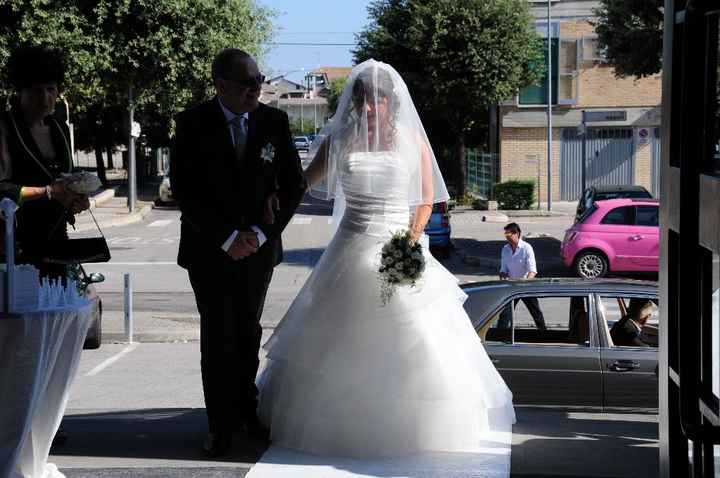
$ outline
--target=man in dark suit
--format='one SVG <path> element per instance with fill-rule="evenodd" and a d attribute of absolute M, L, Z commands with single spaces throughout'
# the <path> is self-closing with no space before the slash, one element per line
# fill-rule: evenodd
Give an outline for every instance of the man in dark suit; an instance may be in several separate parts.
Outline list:
<path fill-rule="evenodd" d="M 302 199 L 306 186 L 298 155 L 293 145 L 287 114 L 258 102 L 263 79 L 253 58 L 241 50 L 227 49 L 219 52 L 212 65 L 212 76 L 217 95 L 211 100 L 177 115 L 171 159 L 171 184 L 181 211 L 181 236 L 177 263 L 187 270 L 201 318 L 201 368 L 209 432 L 203 446 L 206 453 L 213 457 L 225 455 L 230 451 L 232 434 L 239 431 L 252 438 L 267 440 L 268 432 L 261 426 L 256 413 L 258 389 L 255 384 L 262 329 L 259 324 L 266 294 L 274 267 L 282 258 L 281 234 Z M 268 219 L 268 207 L 278 199 L 280 207 L 273 219 Z"/>
<path fill-rule="evenodd" d="M 609 332 L 615 346 L 633 346 L 648 347 L 651 345 L 641 341 L 641 335 L 643 327 L 652 316 L 653 306 L 652 302 L 633 299 L 628 307 L 627 314 L 614 324 Z"/>

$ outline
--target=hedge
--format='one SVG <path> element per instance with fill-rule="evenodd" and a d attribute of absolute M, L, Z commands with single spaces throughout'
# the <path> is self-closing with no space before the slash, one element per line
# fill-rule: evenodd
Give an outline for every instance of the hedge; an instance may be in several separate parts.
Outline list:
<path fill-rule="evenodd" d="M 498 203 L 498 209 L 503 210 L 521 210 L 530 209 L 534 201 L 535 180 L 511 180 L 502 183 L 494 184 L 494 190 L 495 198 Z"/>

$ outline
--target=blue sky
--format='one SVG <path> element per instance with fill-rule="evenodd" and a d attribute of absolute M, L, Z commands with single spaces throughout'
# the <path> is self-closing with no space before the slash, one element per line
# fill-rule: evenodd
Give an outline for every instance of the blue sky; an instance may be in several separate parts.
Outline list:
<path fill-rule="evenodd" d="M 303 68 L 307 70 L 322 66 L 352 66 L 351 46 L 322 46 L 282 45 L 282 43 L 334 43 L 345 44 L 354 43 L 354 33 L 360 32 L 368 22 L 367 10 L 370 0 L 258 0 L 259 4 L 272 8 L 279 12 L 275 20 L 277 31 L 275 41 L 281 45 L 273 45 L 263 64 L 266 74 L 282 74 Z M 300 83 L 307 71 L 296 71 L 288 74 L 287 78 Z"/>

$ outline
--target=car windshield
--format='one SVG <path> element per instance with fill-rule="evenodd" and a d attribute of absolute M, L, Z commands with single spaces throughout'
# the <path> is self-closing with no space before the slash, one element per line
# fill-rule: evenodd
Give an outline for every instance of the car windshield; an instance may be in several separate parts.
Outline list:
<path fill-rule="evenodd" d="M 592 206 L 586 209 L 582 212 L 578 218 L 577 222 L 580 223 L 584 222 L 587 218 L 591 216 L 597 209 L 597 206 L 593 204 Z"/>
<path fill-rule="evenodd" d="M 646 191 L 641 191 L 619 191 L 597 192 L 595 196 L 595 200 L 603 200 L 621 198 L 651 198 L 652 196 Z"/>

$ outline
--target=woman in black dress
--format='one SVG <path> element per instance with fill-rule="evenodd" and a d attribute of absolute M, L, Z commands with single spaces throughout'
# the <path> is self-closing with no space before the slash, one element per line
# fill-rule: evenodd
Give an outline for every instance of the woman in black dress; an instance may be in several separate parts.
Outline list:
<path fill-rule="evenodd" d="M 67 240 L 67 223 L 74 223 L 74 215 L 90 206 L 86 196 L 74 192 L 66 187 L 60 174 L 72 172 L 73 165 L 68 127 L 53 117 L 57 99 L 62 87 L 64 78 L 64 66 L 59 52 L 41 47 L 24 47 L 16 50 L 11 54 L 7 66 L 7 76 L 16 93 L 10 102 L 10 108 L 0 115 L 0 128 L 3 138 L 3 146 L 0 150 L 0 197 L 9 197 L 19 205 L 16 217 L 16 242 L 18 250 L 17 263 L 29 263 L 35 265 L 43 276 L 65 277 L 67 267 L 47 263 L 45 259 L 54 242 Z"/>

